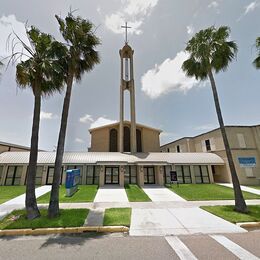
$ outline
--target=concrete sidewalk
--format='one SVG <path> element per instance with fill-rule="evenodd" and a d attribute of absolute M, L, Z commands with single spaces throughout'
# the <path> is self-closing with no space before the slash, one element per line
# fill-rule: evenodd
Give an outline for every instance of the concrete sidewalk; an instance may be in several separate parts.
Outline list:
<path fill-rule="evenodd" d="M 128 200 L 124 187 L 114 186 L 111 185 L 111 186 L 100 187 L 95 197 L 94 202 L 98 203 L 101 202 L 124 202 L 122 203 L 128 202 Z"/>
<path fill-rule="evenodd" d="M 14 210 L 21 209 L 25 207 L 25 194 L 23 194 L 19 196 L 4 203 L 0 205 L 0 220 L 6 216 L 8 214 Z M 43 186 L 36 188 L 35 192 L 36 194 L 36 198 L 37 198 L 45 194 L 51 190 L 51 185 L 47 185 Z"/>
<path fill-rule="evenodd" d="M 177 194 L 172 191 L 171 191 L 163 186 L 159 186 L 151 185 L 152 186 L 145 185 L 142 189 L 150 198 L 153 202 L 157 202 L 168 201 L 168 202 L 173 201 L 186 201 L 181 197 L 177 195 Z"/>
<path fill-rule="evenodd" d="M 249 192 L 260 196 L 260 190 L 245 186 L 241 185 L 240 186 L 242 191 Z M 231 188 L 233 189 L 233 184 L 231 183 L 216 183 L 219 185 Z"/>

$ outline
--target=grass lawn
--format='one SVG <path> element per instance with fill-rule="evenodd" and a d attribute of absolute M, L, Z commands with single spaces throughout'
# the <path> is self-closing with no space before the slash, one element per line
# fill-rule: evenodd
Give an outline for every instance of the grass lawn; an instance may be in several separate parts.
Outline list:
<path fill-rule="evenodd" d="M 248 205 L 249 213 L 247 214 L 239 213 L 234 211 L 234 206 L 202 206 L 201 208 L 211 213 L 224 219 L 233 223 L 244 222 L 256 222 L 260 221 L 260 205 Z"/>
<path fill-rule="evenodd" d="M 128 200 L 131 202 L 146 202 L 151 201 L 151 200 L 147 195 L 138 185 L 130 184 L 129 185 L 125 185 L 125 190 L 127 194 Z"/>
<path fill-rule="evenodd" d="M 190 201 L 211 200 L 230 200 L 234 199 L 234 196 L 233 189 L 215 184 L 180 184 L 178 188 L 177 185 L 167 185 L 168 188 L 185 199 Z M 260 196 L 251 193 L 245 192 L 243 192 L 244 198 L 247 199 L 259 199 L 260 197 Z"/>
<path fill-rule="evenodd" d="M 24 193 L 25 193 L 26 186 L 0 186 L 0 204 L 5 202 L 18 196 Z"/>
<path fill-rule="evenodd" d="M 59 194 L 59 198 L 61 203 L 66 203 L 93 202 L 94 199 L 96 195 L 98 188 L 98 186 L 96 185 L 79 185 L 79 190 L 71 197 L 66 197 L 66 190 L 65 186 L 60 186 Z M 50 196 L 50 192 L 49 192 L 38 198 L 37 201 L 39 203 L 49 203 Z"/>
<path fill-rule="evenodd" d="M 26 214 L 25 210 L 16 210 L 4 218 L 0 223 L 0 229 L 15 229 L 30 228 L 34 229 L 36 228 L 59 227 L 75 227 L 82 226 L 88 214 L 89 210 L 87 209 L 60 209 L 60 216 L 56 218 L 52 219 L 47 219 L 47 209 L 40 209 L 41 217 L 33 220 L 26 219 Z"/>
<path fill-rule="evenodd" d="M 256 186 L 248 186 L 248 187 L 260 190 L 260 186 L 258 185 Z"/>
<path fill-rule="evenodd" d="M 126 226 L 130 227 L 131 217 L 131 208 L 109 208 L 111 209 L 106 209 L 105 211 L 103 223 L 104 226 Z"/>

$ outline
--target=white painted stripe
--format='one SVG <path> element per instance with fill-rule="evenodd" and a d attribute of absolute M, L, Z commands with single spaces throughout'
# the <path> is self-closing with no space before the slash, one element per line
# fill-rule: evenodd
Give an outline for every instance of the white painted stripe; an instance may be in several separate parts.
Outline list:
<path fill-rule="evenodd" d="M 197 260 L 197 259 L 184 243 L 177 237 L 175 236 L 169 236 L 164 238 L 166 239 L 166 240 L 179 257 L 182 260 Z"/>
<path fill-rule="evenodd" d="M 232 241 L 225 237 L 221 235 L 211 235 L 212 238 L 223 246 L 230 251 L 240 259 L 243 260 L 259 260 L 259 258 L 249 252 Z"/>

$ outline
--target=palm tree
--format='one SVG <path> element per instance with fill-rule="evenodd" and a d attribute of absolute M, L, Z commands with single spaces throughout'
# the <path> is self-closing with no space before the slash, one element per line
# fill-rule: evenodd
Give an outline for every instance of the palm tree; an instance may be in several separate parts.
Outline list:
<path fill-rule="evenodd" d="M 183 63 L 182 68 L 189 77 L 194 77 L 200 80 L 205 80 L 209 78 L 211 85 L 218 119 L 230 169 L 234 189 L 235 201 L 235 211 L 247 213 L 247 208 L 240 186 L 232 156 L 231 151 L 226 132 L 223 119 L 218 96 L 216 85 L 213 74 L 227 69 L 229 64 L 234 58 L 238 50 L 237 45 L 234 41 L 230 41 L 229 38 L 230 31 L 229 27 L 223 26 L 218 28 L 212 27 L 200 31 L 188 42 L 185 50 L 189 53 L 189 58 Z"/>
<path fill-rule="evenodd" d="M 253 63 L 256 68 L 259 69 L 260 69 L 260 38 L 259 36 L 256 40 L 256 48 L 258 53 L 258 57 L 255 59 Z"/>
<path fill-rule="evenodd" d="M 80 81 L 82 76 L 84 73 L 92 70 L 96 64 L 100 62 L 99 54 L 95 49 L 96 46 L 100 44 L 100 40 L 95 36 L 95 32 L 93 30 L 93 24 L 89 21 L 85 20 L 80 17 L 74 17 L 71 12 L 70 12 L 64 20 L 56 15 L 56 18 L 59 24 L 60 31 L 67 45 L 67 52 L 65 57 L 61 61 L 65 70 L 64 76 L 67 87 L 63 105 L 62 115 L 56 155 L 53 180 L 50 201 L 48 212 L 48 216 L 51 218 L 55 217 L 59 215 L 59 187 L 61 176 L 63 153 L 64 155 L 64 148 L 67 124 L 70 102 L 72 89 L 72 85 L 74 80 Z"/>
<path fill-rule="evenodd" d="M 41 102 L 41 97 L 51 95 L 56 91 L 60 91 L 63 85 L 62 69 L 59 64 L 55 56 L 64 50 L 63 45 L 55 41 L 52 36 L 41 32 L 33 26 L 27 33 L 27 36 L 30 43 L 30 46 L 25 43 L 16 35 L 17 39 L 22 45 L 26 52 L 17 52 L 12 54 L 10 59 L 14 62 L 26 55 L 27 60 L 19 62 L 16 67 L 16 81 L 21 88 L 29 88 L 32 90 L 34 97 L 34 107 L 31 140 L 31 146 L 29 160 L 29 164 L 27 172 L 26 193 L 26 200 L 25 202 L 28 219 L 33 219 L 39 217 L 40 213 L 37 204 L 35 193 L 35 181 L 38 152 L 38 139 L 40 118 Z"/>

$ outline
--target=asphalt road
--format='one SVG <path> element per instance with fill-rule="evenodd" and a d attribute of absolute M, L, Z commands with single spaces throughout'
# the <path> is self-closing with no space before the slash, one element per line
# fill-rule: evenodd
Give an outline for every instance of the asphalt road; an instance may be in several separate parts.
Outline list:
<path fill-rule="evenodd" d="M 150 259 L 159 259 L 163 260 L 170 259 L 248 259 L 259 259 L 260 255 L 260 231 L 254 231 L 254 232 L 218 235 L 214 236 L 206 235 L 194 235 L 162 237 L 133 237 L 126 235 L 119 234 L 105 235 L 86 234 L 82 235 L 50 236 L 9 237 L 0 239 L 0 259 L 20 259 L 18 260 L 27 259 L 68 259 L 72 260 L 87 259 Z"/>

